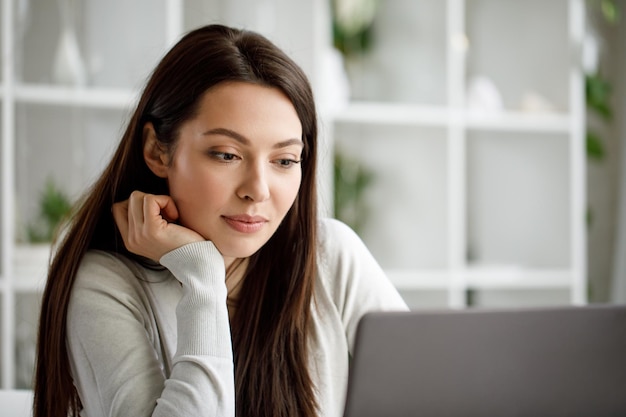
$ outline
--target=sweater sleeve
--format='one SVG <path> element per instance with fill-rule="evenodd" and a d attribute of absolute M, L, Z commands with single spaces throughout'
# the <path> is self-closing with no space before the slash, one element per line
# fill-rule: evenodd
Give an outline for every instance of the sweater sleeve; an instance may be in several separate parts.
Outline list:
<path fill-rule="evenodd" d="M 320 276 L 325 281 L 325 285 L 329 290 L 339 314 L 345 330 L 350 352 L 353 352 L 355 335 L 360 320 L 364 314 L 374 311 L 397 311 L 408 310 L 407 305 L 358 235 L 346 225 L 334 219 L 325 219 L 320 230 L 321 254 L 322 258 Z"/>
<path fill-rule="evenodd" d="M 84 407 L 84 415 L 89 417 L 110 416 L 234 416 L 234 383 L 232 351 L 226 299 L 223 258 L 211 242 L 200 242 L 181 247 L 165 255 L 160 261 L 182 283 L 182 296 L 176 308 L 177 332 L 177 350 L 172 360 L 172 369 L 168 378 L 154 350 L 153 340 L 160 337 L 151 333 L 149 304 L 145 299 L 140 285 L 130 271 L 113 258 L 87 263 L 85 268 L 81 267 L 72 296 L 68 316 L 68 344 L 74 379 Z"/>

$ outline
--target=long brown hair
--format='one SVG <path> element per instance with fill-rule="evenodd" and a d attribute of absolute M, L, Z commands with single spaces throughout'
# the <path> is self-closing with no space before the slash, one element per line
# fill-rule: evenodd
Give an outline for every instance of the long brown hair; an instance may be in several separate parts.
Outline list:
<path fill-rule="evenodd" d="M 67 307 L 78 267 L 86 251 L 92 249 L 118 252 L 131 257 L 123 245 L 111 214 L 112 203 L 127 199 L 134 189 L 156 194 L 168 194 L 167 183 L 150 172 L 143 158 L 142 129 L 147 122 L 152 122 L 160 142 L 171 150 L 175 145 L 181 124 L 196 115 L 201 97 L 210 87 L 224 81 L 244 81 L 278 88 L 291 100 L 302 124 L 304 144 L 301 187 L 295 201 L 273 237 L 250 259 L 239 297 L 240 306 L 231 324 L 234 351 L 237 416 L 315 416 L 317 409 L 314 386 L 308 370 L 307 334 L 316 268 L 316 161 L 317 121 L 312 91 L 304 73 L 287 55 L 261 35 L 218 25 L 209 25 L 188 33 L 164 56 L 149 79 L 112 160 L 78 206 L 51 263 L 43 296 L 39 325 L 34 393 L 34 417 L 62 417 L 79 414 L 80 402 L 72 381 L 66 344 L 66 327 Z"/>

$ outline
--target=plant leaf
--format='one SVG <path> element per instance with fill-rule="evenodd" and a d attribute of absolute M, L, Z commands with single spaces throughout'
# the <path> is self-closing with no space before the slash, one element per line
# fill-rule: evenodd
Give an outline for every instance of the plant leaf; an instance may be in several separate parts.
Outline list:
<path fill-rule="evenodd" d="M 602 14 L 607 22 L 614 25 L 618 23 L 620 19 L 620 15 L 618 7 L 615 0 L 602 0 L 601 5 Z"/>
<path fill-rule="evenodd" d="M 586 147 L 587 155 L 590 159 L 594 160 L 599 161 L 603 160 L 605 156 L 605 151 L 604 146 L 601 139 L 596 133 L 592 132 L 587 132 L 586 139 Z"/>
<path fill-rule="evenodd" d="M 597 74 L 587 74 L 585 77 L 585 82 L 586 102 L 588 107 L 604 119 L 608 121 L 612 119 L 612 111 L 610 105 L 610 101 L 612 90 L 611 84 L 606 80 Z"/>

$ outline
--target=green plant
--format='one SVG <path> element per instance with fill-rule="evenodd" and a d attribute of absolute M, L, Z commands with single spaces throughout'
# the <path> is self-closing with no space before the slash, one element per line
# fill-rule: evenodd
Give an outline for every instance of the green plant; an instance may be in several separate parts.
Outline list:
<path fill-rule="evenodd" d="M 595 73 L 585 75 L 585 90 L 586 104 L 588 109 L 605 123 L 611 122 L 613 117 L 613 112 L 611 104 L 612 86 L 608 79 L 606 79 L 599 71 Z M 613 26 L 619 23 L 621 16 L 620 8 L 615 0 L 589 0 L 592 7 L 597 9 L 605 22 L 609 25 Z M 586 135 L 586 146 L 587 156 L 592 160 L 599 161 L 603 159 L 606 153 L 602 137 L 594 129 L 588 128 Z"/>
<path fill-rule="evenodd" d="M 39 217 L 35 222 L 30 224 L 27 229 L 28 237 L 29 241 L 33 243 L 48 242 L 52 241 L 53 237 L 62 221 L 69 215 L 72 207 L 70 200 L 56 185 L 53 180 L 48 179 L 40 196 L 39 205 L 40 212 Z"/>
<path fill-rule="evenodd" d="M 611 24 L 616 24 L 619 22 L 621 14 L 618 6 L 616 0 L 600 0 L 600 8 L 603 16 L 605 20 Z"/>
<path fill-rule="evenodd" d="M 368 215 L 367 208 L 364 199 L 364 192 L 374 179 L 374 174 L 357 161 L 343 156 L 340 152 L 336 152 L 334 162 L 334 209 L 335 217 L 349 225 L 358 233 L 365 222 Z"/>
<path fill-rule="evenodd" d="M 602 119 L 605 122 L 611 122 L 613 115 L 612 107 L 610 102 L 612 89 L 610 82 L 598 74 L 587 74 L 585 77 L 585 91 L 587 108 Z M 602 160 L 605 155 L 605 151 L 602 138 L 597 132 L 590 128 L 586 132 L 586 148 L 588 157 L 595 160 Z"/>

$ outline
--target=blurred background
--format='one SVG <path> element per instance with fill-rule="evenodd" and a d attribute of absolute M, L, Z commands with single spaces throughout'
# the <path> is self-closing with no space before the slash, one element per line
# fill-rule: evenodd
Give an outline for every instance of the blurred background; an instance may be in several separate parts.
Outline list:
<path fill-rule="evenodd" d="M 505 307 L 625 302 L 626 294 L 626 128 L 623 116 L 626 111 L 626 0 L 618 0 L 180 0 L 1 0 L 0 37 L 2 46 L 0 179 L 0 321 L 1 388 L 30 388 L 38 307 L 54 228 L 104 167 L 117 143 L 141 87 L 161 56 L 185 31 L 209 23 L 221 23 L 259 31 L 280 46 L 302 66 L 314 86 L 320 117 L 320 174 L 322 213 L 345 221 L 357 231 L 413 309 Z"/>

